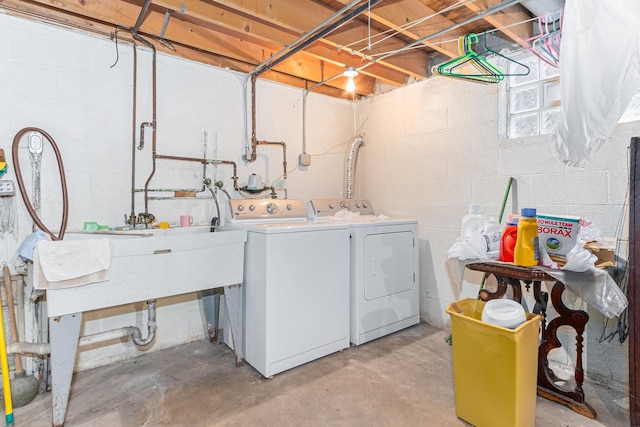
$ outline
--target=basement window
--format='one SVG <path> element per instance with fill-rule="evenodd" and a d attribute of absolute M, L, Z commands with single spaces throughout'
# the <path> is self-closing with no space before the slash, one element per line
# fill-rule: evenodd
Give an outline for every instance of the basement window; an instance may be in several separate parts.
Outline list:
<path fill-rule="evenodd" d="M 513 59 L 529 67 L 530 71 L 527 76 L 510 76 L 507 81 L 507 109 L 508 113 L 507 124 L 508 138 L 518 138 L 551 133 L 554 116 L 559 112 L 560 104 L 559 70 L 539 60 L 536 56 L 530 54 Z M 508 63 L 509 70 L 507 74 L 520 74 L 522 67 L 515 63 Z"/>
<path fill-rule="evenodd" d="M 503 102 L 501 103 L 504 113 L 500 115 L 507 119 L 501 127 L 501 136 L 508 138 L 518 138 L 549 134 L 553 132 L 555 117 L 560 111 L 560 102 L 561 97 L 559 79 L 559 69 L 553 67 L 529 53 L 519 56 L 513 55 L 513 59 L 529 67 L 531 72 L 525 76 L 509 76 L 505 85 L 501 85 L 505 89 L 501 89 Z M 636 93 L 618 123 L 640 121 L 640 88 Z M 508 67 L 508 74 L 520 74 L 522 69 L 517 63 L 503 64 Z"/>

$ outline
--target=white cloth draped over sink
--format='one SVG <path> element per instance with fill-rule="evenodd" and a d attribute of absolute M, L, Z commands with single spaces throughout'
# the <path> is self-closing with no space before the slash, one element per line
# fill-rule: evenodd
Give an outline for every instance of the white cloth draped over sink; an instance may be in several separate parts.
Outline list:
<path fill-rule="evenodd" d="M 34 253 L 34 288 L 43 290 L 74 287 L 109 280 L 109 270 L 111 262 L 111 251 L 109 239 L 94 239 L 49 241 L 43 240 L 37 243 Z"/>

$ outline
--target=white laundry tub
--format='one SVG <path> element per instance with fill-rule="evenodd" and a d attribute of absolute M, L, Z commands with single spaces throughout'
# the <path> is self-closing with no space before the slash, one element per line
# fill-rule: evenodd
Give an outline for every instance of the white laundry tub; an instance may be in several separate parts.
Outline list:
<path fill-rule="evenodd" d="M 209 232 L 209 226 L 105 232 L 70 232 L 65 235 L 65 239 L 99 238 L 109 237 L 111 248 L 110 280 L 70 288 L 47 290 L 47 296 L 49 317 L 81 312 L 130 303 L 165 297 L 242 283 L 243 277 L 245 230 L 236 230 Z"/>

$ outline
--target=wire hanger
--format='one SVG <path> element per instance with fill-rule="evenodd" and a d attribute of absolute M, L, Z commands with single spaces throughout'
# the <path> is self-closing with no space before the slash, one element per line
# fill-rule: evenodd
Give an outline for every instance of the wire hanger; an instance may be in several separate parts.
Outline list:
<path fill-rule="evenodd" d="M 522 72 L 515 72 L 503 73 L 504 76 L 527 76 L 530 72 L 530 67 L 516 60 L 491 49 L 487 45 L 487 37 L 489 33 L 489 29 L 483 33 L 483 46 L 485 50 L 481 55 L 485 55 L 490 54 L 505 58 L 508 62 L 513 63 L 522 68 Z"/>
<path fill-rule="evenodd" d="M 538 16 L 538 21 L 539 34 L 532 37 L 528 38 L 523 41 L 523 46 L 532 53 L 544 62 L 556 69 L 559 65 L 560 43 L 562 24 L 562 11 L 557 11 L 550 15 L 542 15 Z M 552 20 L 553 30 L 549 31 L 549 21 Z M 558 24 L 556 28 L 556 20 Z"/>
<path fill-rule="evenodd" d="M 489 48 L 487 42 L 488 35 L 491 31 L 485 31 L 483 35 L 483 43 L 484 51 L 480 52 L 474 51 L 472 47 L 472 43 L 479 43 L 479 38 L 477 34 L 472 33 L 458 39 L 458 48 L 459 52 L 462 56 L 451 60 L 445 63 L 433 67 L 432 72 L 436 75 L 451 77 L 482 83 L 498 83 L 504 80 L 505 76 L 527 76 L 530 72 L 530 68 L 526 65 L 516 60 Z M 519 68 L 515 68 L 514 72 L 505 72 L 499 69 L 485 58 L 490 55 L 497 56 L 506 59 L 508 62 L 516 64 Z M 479 73 L 472 73 L 468 71 L 469 67 L 463 68 L 466 65 L 472 65 Z"/>
<path fill-rule="evenodd" d="M 482 83 L 498 83 L 504 79 L 504 74 L 490 63 L 481 55 L 476 52 L 472 49 L 471 44 L 479 41 L 478 36 L 474 33 L 459 38 L 459 52 L 464 55 L 432 68 L 432 72 L 438 75 L 465 79 Z M 472 73 L 460 70 L 466 64 L 472 65 L 480 73 Z"/>

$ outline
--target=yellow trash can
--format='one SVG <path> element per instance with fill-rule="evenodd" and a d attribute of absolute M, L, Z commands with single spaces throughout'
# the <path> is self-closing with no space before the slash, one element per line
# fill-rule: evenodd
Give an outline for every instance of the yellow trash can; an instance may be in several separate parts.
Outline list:
<path fill-rule="evenodd" d="M 520 427 L 535 426 L 538 342 L 540 323 L 543 316 L 527 313 L 527 320 L 515 329 L 509 329 L 482 322 L 481 318 L 485 302 L 473 299 L 464 299 L 448 305 L 446 312 L 450 315 L 452 331 L 452 353 L 456 408 L 456 416 L 478 427 Z"/>

